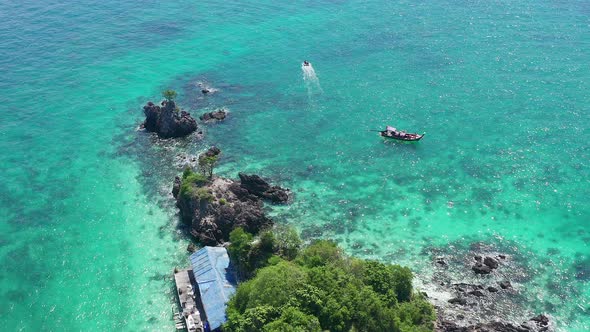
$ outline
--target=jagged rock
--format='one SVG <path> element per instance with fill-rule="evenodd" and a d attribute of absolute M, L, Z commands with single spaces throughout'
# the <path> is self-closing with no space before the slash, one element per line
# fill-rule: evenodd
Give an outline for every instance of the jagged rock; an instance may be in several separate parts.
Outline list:
<path fill-rule="evenodd" d="M 472 270 L 477 274 L 487 274 L 491 273 L 491 269 L 489 266 L 481 264 L 482 263 L 477 263 L 476 265 L 472 266 Z"/>
<path fill-rule="evenodd" d="M 502 281 L 504 282 L 500 282 L 500 284 L 499 284 L 502 289 L 505 289 L 512 288 L 511 282 L 509 281 Z"/>
<path fill-rule="evenodd" d="M 246 189 L 250 192 L 255 195 L 260 195 L 271 188 L 271 187 L 267 182 L 257 175 L 248 175 L 243 173 L 239 173 L 238 175 L 240 179 L 242 187 Z"/>
<path fill-rule="evenodd" d="M 201 116 L 200 115 L 200 120 L 205 121 L 220 121 L 224 120 L 227 116 L 228 112 L 223 109 L 218 110 L 213 112 L 205 113 Z"/>
<path fill-rule="evenodd" d="M 474 257 L 475 261 L 481 263 L 482 261 L 482 256 L 478 255 L 477 255 L 475 256 Z"/>
<path fill-rule="evenodd" d="M 488 256 L 483 260 L 483 264 L 489 267 L 491 268 L 489 269 L 496 269 L 498 266 L 498 261 L 497 261 L 493 258 Z"/>
<path fill-rule="evenodd" d="M 240 182 L 243 189 L 247 190 L 249 194 L 262 198 L 267 199 L 274 203 L 287 203 L 290 198 L 290 192 L 288 189 L 284 189 L 278 186 L 271 186 L 267 182 L 257 175 L 247 175 L 243 173 L 239 173 Z"/>
<path fill-rule="evenodd" d="M 215 178 L 205 183 L 189 185 L 187 190 L 182 178 L 177 177 L 174 182 L 173 191 L 183 221 L 191 227 L 191 234 L 197 238 L 203 245 L 214 245 L 221 244 L 229 239 L 229 234 L 234 228 L 241 227 L 246 231 L 254 234 L 262 229 L 272 226 L 273 222 L 264 212 L 262 198 L 272 199 L 273 190 L 278 191 L 279 189 L 286 192 L 287 190 L 277 187 L 271 187 L 262 193 L 256 195 L 243 186 L 243 182 L 220 178 Z M 213 147 L 201 155 L 216 156 L 221 152 L 218 148 Z M 256 181 L 259 177 L 251 176 L 247 179 L 256 179 L 251 183 L 258 183 L 258 186 L 250 186 L 254 188 L 267 187 Z"/>
<path fill-rule="evenodd" d="M 177 195 L 177 203 L 183 221 L 191 226 L 191 233 L 204 245 L 215 245 L 223 243 L 229 239 L 229 233 L 238 226 L 250 233 L 256 233 L 262 229 L 272 226 L 273 222 L 264 212 L 262 201 L 258 198 L 253 201 L 243 201 L 237 198 L 229 188 L 234 181 L 217 177 L 205 186 L 195 189 L 201 191 L 203 196 L 179 193 Z"/>
<path fill-rule="evenodd" d="M 177 197 L 180 190 L 181 183 L 182 181 L 180 177 L 176 176 L 174 180 L 172 191 L 173 196 L 176 197 Z"/>
<path fill-rule="evenodd" d="M 160 138 L 172 138 L 185 136 L 197 130 L 197 124 L 195 119 L 191 117 L 190 113 L 178 110 L 174 101 L 163 101 L 160 107 L 149 101 L 143 108 L 146 119 L 142 126 L 149 132 L 156 132 Z"/>
<path fill-rule="evenodd" d="M 499 291 L 498 289 L 492 286 L 489 286 L 487 289 L 488 291 L 494 293 Z"/>
<path fill-rule="evenodd" d="M 200 160 L 207 157 L 213 157 L 218 156 L 221 154 L 221 150 L 215 146 L 213 146 L 203 153 L 200 154 L 198 158 Z"/>
<path fill-rule="evenodd" d="M 505 258 L 506 260 L 506 255 L 502 254 L 498 255 L 499 258 L 504 260 Z"/>
<path fill-rule="evenodd" d="M 465 305 L 467 304 L 467 300 L 463 298 L 457 297 L 456 297 L 448 300 L 449 303 L 454 304 Z"/>
<path fill-rule="evenodd" d="M 203 89 L 200 91 L 204 94 L 207 94 L 212 91 L 206 88 L 204 89 Z"/>

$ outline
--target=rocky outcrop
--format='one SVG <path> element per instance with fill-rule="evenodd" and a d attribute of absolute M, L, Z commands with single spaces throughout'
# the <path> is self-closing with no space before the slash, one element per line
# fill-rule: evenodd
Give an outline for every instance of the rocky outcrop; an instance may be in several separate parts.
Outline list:
<path fill-rule="evenodd" d="M 491 269 L 487 266 L 480 263 L 476 263 L 473 267 L 472 265 L 472 270 L 477 274 L 487 274 L 491 273 Z"/>
<path fill-rule="evenodd" d="M 274 202 L 286 202 L 288 198 L 288 190 L 278 187 L 273 187 L 256 175 L 248 176 L 240 173 L 240 181 L 222 178 L 207 179 L 201 175 L 186 170 L 182 177 L 175 177 L 172 191 L 184 223 L 190 226 L 190 231 L 203 245 L 215 245 L 223 243 L 229 240 L 229 234 L 234 228 L 241 227 L 246 231 L 254 234 L 265 228 L 272 226 L 273 222 L 264 212 L 263 205 L 263 199 L 268 199 Z M 217 156 L 221 151 L 214 147 L 199 156 Z"/>
<path fill-rule="evenodd" d="M 243 173 L 239 173 L 240 183 L 240 187 L 246 190 L 250 194 L 256 196 L 260 198 L 266 199 L 274 203 L 287 203 L 291 196 L 290 190 L 282 188 L 278 186 L 272 186 L 267 182 L 257 175 L 248 175 Z M 239 192 L 243 193 L 243 190 L 239 190 Z"/>
<path fill-rule="evenodd" d="M 190 233 L 198 239 L 203 245 L 217 245 L 229 240 L 229 232 L 238 227 L 242 227 L 246 232 L 255 233 L 264 228 L 272 226 L 273 221 L 264 214 L 262 201 L 257 198 L 253 199 L 236 196 L 230 189 L 235 181 L 222 178 L 215 178 L 201 187 L 191 184 L 184 183 L 188 178 L 183 179 L 177 178 L 173 189 L 181 215 L 182 220 L 190 226 Z M 193 191 L 183 191 L 184 186 L 193 186 Z"/>
<path fill-rule="evenodd" d="M 472 270 L 477 274 L 489 274 L 494 270 L 498 268 L 499 264 L 498 260 L 495 259 L 489 256 L 483 257 L 478 255 L 474 257 L 476 263 L 472 266 Z"/>
<path fill-rule="evenodd" d="M 146 119 L 142 126 L 149 132 L 156 132 L 160 138 L 173 138 L 185 136 L 197 130 L 197 124 L 195 119 L 188 113 L 179 109 L 176 105 L 174 101 L 163 101 L 160 107 L 149 101 L 143 108 Z"/>
<path fill-rule="evenodd" d="M 219 109 L 219 110 L 213 112 L 205 113 L 204 114 L 200 116 L 200 120 L 207 122 L 217 121 L 221 121 L 223 120 L 227 117 L 228 113 L 227 111 L 223 109 Z"/>
<path fill-rule="evenodd" d="M 220 155 L 221 154 L 221 150 L 215 146 L 213 146 L 203 153 L 199 155 L 198 159 L 201 160 L 208 157 L 215 157 Z"/>

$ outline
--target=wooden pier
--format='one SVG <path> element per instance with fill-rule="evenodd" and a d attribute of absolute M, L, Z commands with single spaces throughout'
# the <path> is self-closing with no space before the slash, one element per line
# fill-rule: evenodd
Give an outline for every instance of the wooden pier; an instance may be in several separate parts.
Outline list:
<path fill-rule="evenodd" d="M 177 293 L 182 312 L 174 315 L 177 330 L 186 330 L 190 332 L 204 332 L 203 323 L 199 312 L 203 312 L 197 300 L 198 292 L 192 269 L 177 271 L 174 275 Z"/>

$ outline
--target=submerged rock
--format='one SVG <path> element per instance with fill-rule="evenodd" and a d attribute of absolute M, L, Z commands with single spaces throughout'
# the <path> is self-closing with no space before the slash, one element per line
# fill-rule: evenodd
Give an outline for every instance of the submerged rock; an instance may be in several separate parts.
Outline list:
<path fill-rule="evenodd" d="M 510 281 L 501 281 L 503 282 L 499 282 L 501 283 L 499 284 L 502 289 L 507 289 L 512 288 L 512 285 Z"/>
<path fill-rule="evenodd" d="M 197 130 L 197 124 L 195 119 L 188 113 L 179 109 L 176 105 L 174 101 L 163 101 L 160 107 L 149 101 L 143 108 L 146 119 L 142 126 L 149 132 L 156 132 L 160 138 L 173 138 L 185 136 Z"/>

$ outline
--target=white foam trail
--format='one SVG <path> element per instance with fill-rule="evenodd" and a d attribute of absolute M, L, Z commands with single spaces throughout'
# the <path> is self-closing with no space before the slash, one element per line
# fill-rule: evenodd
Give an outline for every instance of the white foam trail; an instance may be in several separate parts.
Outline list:
<path fill-rule="evenodd" d="M 308 65 L 302 65 L 303 79 L 306 85 L 308 92 L 309 95 L 316 93 L 323 93 L 319 80 L 311 63 Z"/>

